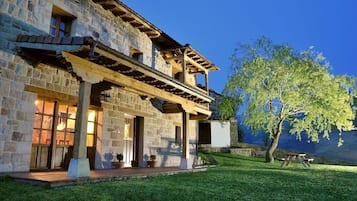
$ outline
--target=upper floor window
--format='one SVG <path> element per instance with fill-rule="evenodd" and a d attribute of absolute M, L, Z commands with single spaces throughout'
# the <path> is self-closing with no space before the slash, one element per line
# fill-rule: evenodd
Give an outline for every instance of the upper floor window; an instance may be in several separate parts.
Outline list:
<path fill-rule="evenodd" d="M 131 57 L 136 60 L 142 63 L 143 63 L 143 53 L 138 50 L 134 48 L 130 48 L 130 57 Z"/>
<path fill-rule="evenodd" d="M 69 36 L 71 32 L 71 28 L 72 22 L 74 19 L 74 17 L 70 14 L 63 10 L 59 8 L 54 6 L 52 12 L 51 20 L 50 25 L 50 29 L 49 31 L 52 36 L 59 36 L 57 37 Z"/>
<path fill-rule="evenodd" d="M 71 22 L 72 20 L 67 17 L 64 16 L 54 15 L 51 18 L 50 30 L 50 34 L 53 36 L 58 36 L 60 37 L 65 36 L 69 36 L 70 34 L 70 28 Z"/>

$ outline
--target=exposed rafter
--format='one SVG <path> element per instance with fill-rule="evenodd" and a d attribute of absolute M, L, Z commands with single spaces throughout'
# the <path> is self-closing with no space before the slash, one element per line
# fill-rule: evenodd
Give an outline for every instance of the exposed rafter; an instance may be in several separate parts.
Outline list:
<path fill-rule="evenodd" d="M 205 72 L 203 73 L 207 74 L 207 72 L 212 71 L 219 70 L 219 68 L 203 56 L 197 51 L 189 45 L 188 44 L 184 46 L 177 48 L 162 50 L 161 52 L 165 59 L 170 62 L 174 61 L 175 63 L 181 62 L 182 58 L 184 58 L 186 63 L 186 67 L 192 70 L 188 72 Z"/>
<path fill-rule="evenodd" d="M 129 23 L 134 27 L 145 33 L 149 38 L 156 38 L 160 36 L 161 35 L 161 31 L 155 26 L 151 23 L 149 22 L 137 13 L 131 9 L 121 2 L 116 0 L 94 0 L 92 1 L 100 5 L 105 9 L 113 13 L 113 15 L 120 18 L 124 21 Z"/>
<path fill-rule="evenodd" d="M 30 57 L 38 62 L 66 69 L 70 71 L 67 67 L 68 62 L 80 69 L 83 72 L 90 72 L 103 77 L 105 82 L 98 84 L 98 88 L 108 89 L 112 84 L 129 90 L 133 90 L 140 94 L 145 95 L 181 105 L 186 108 L 185 111 L 190 111 L 191 114 L 204 114 L 208 117 L 210 113 L 208 105 L 213 99 L 207 93 L 192 86 L 188 85 L 176 80 L 170 76 L 158 71 L 112 49 L 97 41 L 93 41 L 92 37 L 66 37 L 62 38 L 21 35 L 17 37 L 17 44 L 24 57 Z M 96 88 L 97 95 L 101 92 Z"/>

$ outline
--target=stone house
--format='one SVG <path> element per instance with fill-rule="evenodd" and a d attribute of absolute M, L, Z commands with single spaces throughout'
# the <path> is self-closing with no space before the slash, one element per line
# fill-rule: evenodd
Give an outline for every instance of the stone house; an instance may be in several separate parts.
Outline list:
<path fill-rule="evenodd" d="M 208 73 L 219 69 L 190 45 L 182 45 L 120 1 L 112 0 L 5 0 L 0 2 L 0 173 L 10 172 L 25 172 L 33 170 L 47 170 L 68 169 L 69 176 L 78 177 L 90 176 L 90 169 L 110 169 L 117 153 L 123 153 L 126 167 L 146 167 L 149 156 L 155 154 L 160 167 L 176 166 L 185 169 L 190 169 L 195 158 L 198 130 L 198 120 L 208 119 L 211 114 L 209 105 L 214 99 L 209 96 L 208 83 Z M 197 87 L 197 76 L 202 76 L 205 82 L 203 87 Z"/>

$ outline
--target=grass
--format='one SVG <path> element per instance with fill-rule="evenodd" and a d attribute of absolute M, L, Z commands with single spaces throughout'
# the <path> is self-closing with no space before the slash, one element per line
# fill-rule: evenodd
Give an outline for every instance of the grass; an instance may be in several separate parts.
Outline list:
<path fill-rule="evenodd" d="M 264 163 L 262 159 L 238 156 L 234 155 L 218 153 L 211 153 L 209 156 L 214 158 L 219 164 L 215 167 L 209 168 L 207 172 L 188 173 L 166 176 L 152 177 L 144 179 L 131 179 L 119 181 L 115 181 L 90 184 L 54 189 L 48 189 L 40 186 L 18 183 L 13 181 L 7 177 L 0 177 L 0 200 L 92 200 L 305 200 L 357 200 L 357 167 L 324 165 L 313 164 L 311 169 L 304 169 L 301 164 L 295 163 L 286 168 L 280 168 L 280 163 L 268 164 Z"/>

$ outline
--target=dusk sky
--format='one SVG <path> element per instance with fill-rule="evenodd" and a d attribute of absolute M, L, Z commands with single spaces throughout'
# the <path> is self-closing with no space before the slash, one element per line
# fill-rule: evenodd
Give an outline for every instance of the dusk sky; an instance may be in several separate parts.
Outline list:
<path fill-rule="evenodd" d="M 187 42 L 222 70 L 209 74 L 209 86 L 217 92 L 221 92 L 231 71 L 231 62 L 229 58 L 235 48 L 242 44 L 252 43 L 263 35 L 273 40 L 273 44 L 287 44 L 299 51 L 314 46 L 316 51 L 322 52 L 333 67 L 332 74 L 345 74 L 357 76 L 357 29 L 357 0 L 219 0 L 183 0 L 179 1 L 157 0 L 123 0 L 124 3 L 184 46 Z"/>

